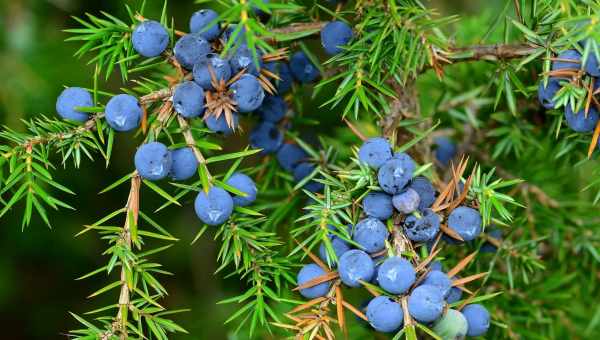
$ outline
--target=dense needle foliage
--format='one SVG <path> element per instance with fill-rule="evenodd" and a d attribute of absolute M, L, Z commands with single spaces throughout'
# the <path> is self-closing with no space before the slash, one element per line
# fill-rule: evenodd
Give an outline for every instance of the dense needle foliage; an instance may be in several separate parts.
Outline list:
<path fill-rule="evenodd" d="M 6 233 L 28 232 L 43 225 L 59 230 L 58 216 L 81 208 L 77 197 L 97 196 L 93 210 L 89 212 L 72 243 L 94 234 L 103 242 L 103 249 L 88 250 L 101 259 L 95 268 L 79 268 L 78 284 L 88 291 L 88 303 L 53 312 L 72 317 L 69 329 L 55 329 L 77 338 L 199 338 L 195 321 L 208 317 L 202 307 L 169 297 L 175 282 L 189 278 L 161 263 L 179 248 L 212 246 L 214 251 L 199 250 L 214 265 L 215 273 L 196 267 L 212 279 L 232 280 L 239 285 L 210 309 L 230 313 L 219 320 L 237 338 L 281 338 L 286 336 L 364 339 L 376 332 L 360 319 L 370 317 L 364 304 L 377 295 L 391 295 L 404 311 L 403 326 L 388 335 L 395 338 L 437 338 L 442 325 L 414 320 L 408 296 L 389 294 L 374 281 L 360 282 L 361 289 L 348 289 L 333 239 L 347 243 L 349 248 L 365 248 L 352 229 L 368 214 L 365 196 L 387 189 L 382 176 L 362 159 L 359 149 L 368 138 L 383 136 L 396 153 L 406 152 L 416 163 L 412 177 L 424 176 L 436 189 L 436 200 L 427 207 L 443 218 L 439 233 L 427 242 L 407 238 L 407 217 L 421 218 L 425 210 L 379 217 L 390 233 L 383 246 L 370 254 L 373 258 L 401 256 L 412 260 L 420 284 L 436 260 L 463 293 L 446 307 L 463 311 L 466 304 L 482 303 L 492 316 L 487 338 L 596 338 L 600 333 L 598 270 L 600 241 L 597 212 L 600 195 L 600 174 L 597 164 L 600 123 L 592 122 L 589 129 L 576 129 L 564 112 L 570 110 L 587 119 L 600 109 L 592 61 L 600 60 L 600 6 L 593 1 L 558 0 L 506 1 L 477 13 L 440 14 L 440 3 L 411 0 L 377 1 L 196 1 L 193 9 L 212 8 L 217 15 L 204 26 L 219 26 L 218 34 L 205 39 L 206 47 L 233 67 L 232 75 L 220 80 L 209 66 L 201 100 L 203 119 L 190 114 L 188 96 L 176 96 L 178 84 L 199 77 L 178 42 L 189 33 L 188 15 L 173 14 L 174 3 L 120 3 L 121 15 L 99 11 L 76 17 L 64 30 L 68 46 L 76 46 L 75 58 L 88 62 L 94 72 L 80 79 L 61 78 L 65 87 L 81 87 L 91 94 L 91 105 L 73 105 L 85 118 L 78 122 L 61 118 L 51 106 L 19 124 L 8 122 L 0 132 L 0 218 Z M 188 147 L 198 169 L 191 178 L 182 182 L 166 169 L 154 179 L 124 144 L 142 145 L 160 141 L 171 151 Z M 462 238 L 450 227 L 449 216 L 460 205 L 475 208 L 481 218 L 483 232 L 472 242 L 456 245 Z M 118 132 L 109 103 L 117 94 L 129 94 L 139 106 L 139 117 L 130 133 Z M 143 57 L 134 40 L 138 25 L 153 19 L 169 41 L 155 56 Z M 119 161 L 118 179 L 96 178 L 101 196 L 83 186 L 75 188 L 63 174 L 82 172 L 91 164 L 100 169 Z M 298 284 L 296 275 L 303 265 L 314 262 L 322 269 L 317 284 L 329 285 L 326 293 L 304 299 L 297 291 L 315 286 Z M 320 33 L 331 20 L 353 32 L 338 49 L 329 49 Z M 248 190 L 231 179 L 245 175 L 256 185 L 257 198 L 240 205 Z M 181 229 L 160 215 L 189 213 Z M 545 105 L 539 88 L 559 84 L 547 98 L 554 105 Z M 265 95 L 272 104 L 255 109 L 252 101 Z M 291 88 L 283 88 L 286 75 L 281 65 L 289 65 Z M 291 161 L 282 158 L 292 155 L 292 147 L 300 156 Z M 573 49 L 574 60 L 561 53 Z M 253 89 L 241 83 L 252 78 Z M 107 196 L 123 203 L 103 202 Z M 220 199 L 210 197 L 218 189 Z"/>

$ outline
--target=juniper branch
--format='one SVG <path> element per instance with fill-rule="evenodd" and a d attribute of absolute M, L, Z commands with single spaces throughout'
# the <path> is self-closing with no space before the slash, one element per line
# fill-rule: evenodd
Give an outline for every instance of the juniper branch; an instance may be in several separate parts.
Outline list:
<path fill-rule="evenodd" d="M 131 235 L 129 227 L 130 224 L 137 225 L 139 213 L 139 193 L 141 181 L 140 177 L 135 171 L 131 180 L 131 185 L 126 207 L 126 213 L 127 213 L 121 236 L 121 240 L 125 245 L 128 250 L 132 250 L 132 244 Z M 127 315 L 130 302 L 130 293 L 127 276 L 127 266 L 123 263 L 121 267 L 121 273 L 120 277 L 121 281 L 121 289 L 119 299 L 119 309 L 113 329 L 114 331 L 119 330 L 121 339 L 127 339 Z"/>

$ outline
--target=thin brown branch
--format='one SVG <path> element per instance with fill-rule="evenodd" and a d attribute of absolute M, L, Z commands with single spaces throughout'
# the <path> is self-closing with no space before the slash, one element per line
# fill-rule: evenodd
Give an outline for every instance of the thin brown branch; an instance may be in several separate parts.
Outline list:
<path fill-rule="evenodd" d="M 139 194 L 141 179 L 139 175 L 135 172 L 131 180 L 131 185 L 126 207 L 126 216 L 120 241 L 124 246 L 130 250 L 132 249 L 132 245 L 131 232 L 129 228 L 130 225 L 136 225 L 137 227 L 139 212 Z M 116 332 L 120 333 L 120 339 L 128 339 L 127 326 L 128 320 L 127 316 L 130 303 L 130 288 L 127 282 L 127 267 L 123 262 L 121 265 L 121 273 L 120 277 L 121 283 L 121 287 L 119 299 L 119 310 L 113 327 Z"/>
<path fill-rule="evenodd" d="M 521 43 L 515 44 L 502 44 L 480 45 L 476 45 L 461 47 L 451 47 L 446 51 L 442 51 L 441 53 L 446 55 L 448 59 L 454 62 L 460 62 L 484 60 L 494 61 L 501 60 L 506 60 L 525 57 L 535 52 L 539 47 L 533 45 Z"/>

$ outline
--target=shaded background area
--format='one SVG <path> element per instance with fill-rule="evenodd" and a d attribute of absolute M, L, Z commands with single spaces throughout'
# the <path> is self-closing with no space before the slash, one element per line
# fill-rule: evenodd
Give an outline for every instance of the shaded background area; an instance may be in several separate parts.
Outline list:
<path fill-rule="evenodd" d="M 114 303 L 114 293 L 90 301 L 85 297 L 107 283 L 106 277 L 97 276 L 90 280 L 76 281 L 77 277 L 104 265 L 107 258 L 101 254 L 107 246 L 94 232 L 75 238 L 82 225 L 92 223 L 109 212 L 122 207 L 126 200 L 128 187 L 124 186 L 100 196 L 96 193 L 131 170 L 135 142 L 130 134 L 117 134 L 112 162 L 107 170 L 102 162 L 83 161 L 80 170 L 67 166 L 66 171 L 56 171 L 57 180 L 79 194 L 75 197 L 60 196 L 79 210 L 73 212 L 65 210 L 50 213 L 53 229 L 49 229 L 37 218 L 26 231 L 21 232 L 21 205 L 0 220 L 0 325 L 11 326 L 3 328 L 3 339 L 64 339 L 67 331 L 79 326 L 66 312 L 81 313 L 99 306 Z M 82 16 L 87 12 L 97 14 L 102 10 L 123 18 L 127 17 L 121 0 L 47 0 L 7 1 L 0 4 L 0 123 L 15 129 L 23 129 L 21 119 L 33 117 L 38 114 L 54 115 L 55 99 L 64 86 L 91 86 L 93 67 L 86 65 L 88 57 L 78 60 L 71 56 L 81 44 L 63 42 L 67 35 L 60 30 L 76 26 L 70 16 Z M 153 217 L 181 240 L 156 260 L 175 275 L 160 278 L 170 294 L 164 303 L 171 308 L 191 308 L 192 312 L 179 315 L 176 320 L 193 335 L 176 337 L 194 339 L 223 339 L 232 336 L 223 322 L 235 309 L 236 305 L 216 305 L 217 301 L 236 294 L 242 285 L 238 279 L 224 280 L 221 275 L 214 275 L 218 246 L 212 240 L 212 233 L 206 233 L 195 245 L 189 245 L 200 227 L 190 202 L 183 202 L 185 207 L 165 209 Z M 424 2 L 445 14 L 484 15 L 492 21 L 504 1 L 439 1 Z M 176 18 L 177 28 L 185 30 L 189 16 L 200 7 L 191 0 L 182 1 L 171 0 L 168 14 Z M 314 113 L 314 117 L 322 122 L 323 129 L 331 133 L 329 127 L 339 125 L 339 116 L 318 108 L 321 98 L 308 102 L 304 111 Z M 142 194 L 142 208 L 150 213 L 163 202 L 155 194 Z M 148 0 L 147 17 L 158 17 L 163 1 Z M 100 87 L 116 91 L 122 85 L 116 71 L 110 81 Z M 227 149 L 238 149 L 248 143 L 243 139 L 227 139 Z M 140 1 L 124 1 L 135 8 Z M 431 86 L 438 86 L 437 80 L 431 76 Z M 460 41 L 469 41 L 469 37 L 460 37 Z M 466 20 L 462 25 L 476 25 Z M 319 96 L 328 96 L 326 91 Z"/>

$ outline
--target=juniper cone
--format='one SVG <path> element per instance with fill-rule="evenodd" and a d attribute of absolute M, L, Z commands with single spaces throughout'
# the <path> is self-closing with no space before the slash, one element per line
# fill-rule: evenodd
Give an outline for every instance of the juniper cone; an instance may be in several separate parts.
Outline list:
<path fill-rule="evenodd" d="M 371 339 L 375 338 L 600 339 L 599 314 L 592 302 L 600 296 L 597 273 L 599 257 L 600 146 L 600 24 L 596 2 L 566 0 L 516 1 L 389 1 L 202 1 L 197 5 L 180 2 L 106 0 L 94 6 L 80 1 L 78 6 L 43 6 L 47 2 L 14 1 L 7 5 L 0 66 L 6 79 L 0 86 L 0 215 L 4 233 L 0 243 L 12 265 L 0 265 L 0 301 L 12 310 L 0 314 L 6 339 L 53 338 L 58 332 L 74 339 Z M 53 310 L 40 319 L 41 305 Z"/>

